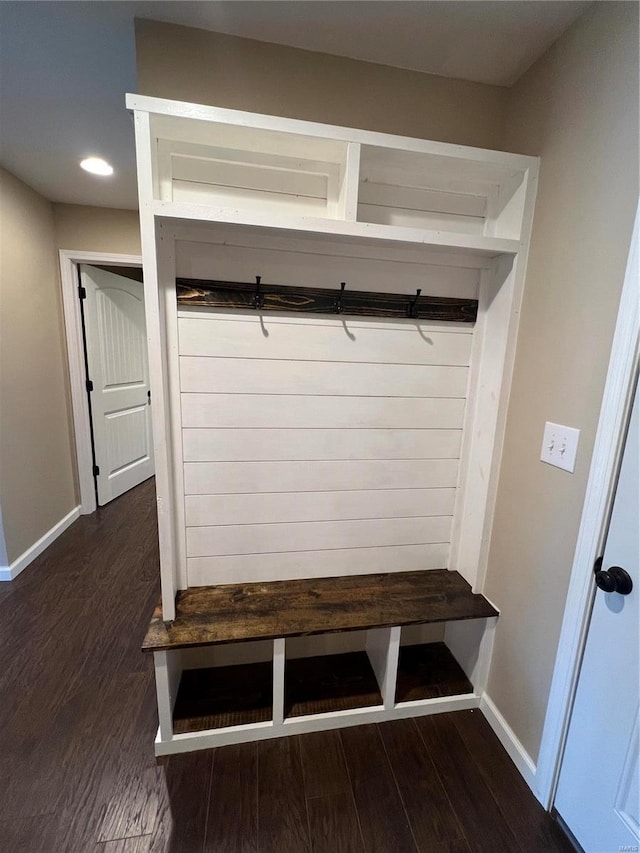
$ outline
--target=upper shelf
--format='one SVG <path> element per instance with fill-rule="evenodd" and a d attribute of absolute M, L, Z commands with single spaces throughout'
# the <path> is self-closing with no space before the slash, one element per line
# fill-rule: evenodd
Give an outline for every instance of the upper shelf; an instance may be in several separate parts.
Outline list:
<path fill-rule="evenodd" d="M 206 222 L 230 225 L 244 225 L 279 234 L 319 234 L 350 243 L 375 242 L 381 244 L 410 244 L 464 254 L 468 253 L 477 257 L 493 258 L 499 255 L 516 255 L 523 245 L 517 240 L 415 228 L 319 218 L 306 216 L 281 215 L 275 218 L 273 214 L 235 208 L 222 208 L 204 204 L 165 202 L 155 202 L 151 208 L 158 219 L 175 220 L 192 223 Z"/>
<path fill-rule="evenodd" d="M 146 119 L 150 165 L 149 198 L 156 216 L 246 224 L 410 243 L 422 243 L 495 255 L 518 252 L 526 209 L 527 189 L 537 170 L 537 159 L 528 157 L 305 122 L 128 95 L 127 104 Z"/>

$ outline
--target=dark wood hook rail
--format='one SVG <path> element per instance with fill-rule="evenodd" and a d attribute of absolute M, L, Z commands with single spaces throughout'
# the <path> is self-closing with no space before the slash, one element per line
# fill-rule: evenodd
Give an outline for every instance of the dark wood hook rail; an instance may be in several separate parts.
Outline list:
<path fill-rule="evenodd" d="M 176 279 L 177 301 L 180 306 L 190 305 L 211 308 L 250 309 L 266 311 L 289 311 L 328 314 L 406 318 L 459 322 L 475 322 L 477 316 L 478 300 L 430 296 L 422 296 L 419 288 L 416 295 L 355 291 L 345 291 L 345 284 L 341 283 L 340 290 L 326 288 L 298 287 L 261 283 L 261 276 L 256 276 L 256 282 L 250 283 L 180 278 Z"/>

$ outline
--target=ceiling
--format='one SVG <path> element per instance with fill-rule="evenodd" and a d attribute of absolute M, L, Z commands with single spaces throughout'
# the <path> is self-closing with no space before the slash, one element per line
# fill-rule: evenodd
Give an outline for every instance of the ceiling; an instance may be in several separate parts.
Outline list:
<path fill-rule="evenodd" d="M 137 207 L 132 117 L 124 109 L 124 92 L 136 90 L 134 17 L 144 17 L 441 75 L 509 87 L 591 3 L 578 0 L 512 0 L 452 2 L 448 0 L 405 2 L 401 0 L 321 0 L 202 2 L 131 2 L 87 1 L 69 2 L 0 2 L 0 163 L 52 201 L 120 208 Z M 102 156 L 115 166 L 112 178 L 97 178 L 80 171 L 78 161 L 88 155 Z"/>

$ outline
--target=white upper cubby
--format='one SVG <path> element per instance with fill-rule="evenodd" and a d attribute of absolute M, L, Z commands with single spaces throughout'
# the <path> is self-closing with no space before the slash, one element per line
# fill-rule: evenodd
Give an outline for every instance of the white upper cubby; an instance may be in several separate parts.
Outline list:
<path fill-rule="evenodd" d="M 471 251 L 490 256 L 518 253 L 525 222 L 527 191 L 530 177 L 535 174 L 537 160 L 523 156 L 238 111 L 128 95 L 127 106 L 149 116 L 152 201 L 155 216 L 194 221 L 214 221 L 343 235 L 348 238 L 424 244 Z"/>

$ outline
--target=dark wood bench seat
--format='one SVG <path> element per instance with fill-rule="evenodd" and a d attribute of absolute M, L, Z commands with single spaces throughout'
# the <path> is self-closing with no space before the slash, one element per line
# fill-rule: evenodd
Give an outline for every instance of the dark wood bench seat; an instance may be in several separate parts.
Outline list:
<path fill-rule="evenodd" d="M 465 620 L 497 616 L 498 612 L 482 595 L 473 593 L 468 583 L 456 571 L 442 570 L 409 572 L 196 587 L 178 592 L 176 599 L 176 620 L 163 622 L 161 605 L 155 610 L 142 647 L 144 651 L 161 651 L 216 644 L 418 624 Z"/>

